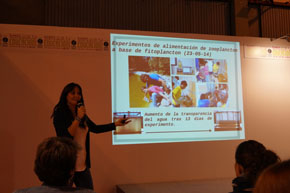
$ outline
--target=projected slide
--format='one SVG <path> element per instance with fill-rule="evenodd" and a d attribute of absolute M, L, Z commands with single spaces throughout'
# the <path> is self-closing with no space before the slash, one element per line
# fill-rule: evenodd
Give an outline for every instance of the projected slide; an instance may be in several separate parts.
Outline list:
<path fill-rule="evenodd" d="M 152 143 L 198 141 L 244 139 L 244 125 L 241 80 L 240 47 L 238 42 L 204 40 L 132 35 L 111 34 L 111 40 L 110 44 L 111 54 L 112 105 L 113 119 L 117 119 L 125 115 L 130 118 L 131 122 L 125 126 L 117 128 L 113 133 L 113 144 L 133 144 Z"/>

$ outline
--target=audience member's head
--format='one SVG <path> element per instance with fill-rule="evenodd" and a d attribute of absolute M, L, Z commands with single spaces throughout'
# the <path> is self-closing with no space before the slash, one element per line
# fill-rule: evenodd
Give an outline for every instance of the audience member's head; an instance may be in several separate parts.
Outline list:
<path fill-rule="evenodd" d="M 290 191 L 290 160 L 287 160 L 269 167 L 261 174 L 257 181 L 254 191 L 254 193 L 289 193 Z"/>
<path fill-rule="evenodd" d="M 267 150 L 262 144 L 254 140 L 249 140 L 244 142 L 243 142 L 237 147 L 235 155 L 236 164 L 235 165 L 236 175 L 238 176 L 242 176 L 246 178 L 248 182 L 254 186 L 256 180 L 262 171 L 269 166 L 276 163 L 280 160 L 278 156 L 272 151 L 271 150 Z"/>
<path fill-rule="evenodd" d="M 38 147 L 35 161 L 35 165 L 34 170 L 39 179 L 46 185 L 55 186 L 65 186 L 70 185 L 70 182 L 74 174 L 74 170 L 76 162 L 77 153 L 80 148 L 74 141 L 68 138 L 52 137 L 43 141 Z"/>

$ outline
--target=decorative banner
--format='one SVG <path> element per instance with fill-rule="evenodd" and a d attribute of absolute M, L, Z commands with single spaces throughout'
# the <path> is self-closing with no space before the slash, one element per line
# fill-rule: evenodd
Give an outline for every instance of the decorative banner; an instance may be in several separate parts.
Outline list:
<path fill-rule="evenodd" d="M 9 34 L 8 42 L 9 47 L 18 47 L 35 48 L 37 44 L 37 36 L 33 35 L 21 34 Z"/>
<path fill-rule="evenodd" d="M 271 46 L 267 47 L 257 46 L 250 46 L 246 45 L 245 47 L 244 45 L 245 57 L 248 58 L 260 58 L 279 59 L 289 59 L 290 57 L 290 47 L 285 47 Z"/>
<path fill-rule="evenodd" d="M 45 35 L 19 34 L 9 33 L 7 34 L 0 34 L 0 47 L 24 48 L 34 48 L 57 49 L 62 49 L 69 50 L 67 49 L 79 50 L 83 50 L 108 51 L 108 41 L 99 38 L 79 37 L 58 36 L 52 35 Z"/>
<path fill-rule="evenodd" d="M 96 38 L 79 37 L 78 36 L 77 41 L 78 42 L 77 47 L 78 49 L 87 50 L 102 50 L 102 49 L 104 45 L 103 46 L 103 41 Z"/>
<path fill-rule="evenodd" d="M 43 40 L 44 42 L 44 48 L 57 49 L 69 49 L 71 46 L 71 41 L 69 37 L 59 36 L 44 36 Z"/>

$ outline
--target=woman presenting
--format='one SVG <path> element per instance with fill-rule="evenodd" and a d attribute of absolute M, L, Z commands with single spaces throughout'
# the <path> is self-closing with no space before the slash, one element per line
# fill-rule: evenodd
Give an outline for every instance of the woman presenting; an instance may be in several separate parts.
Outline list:
<path fill-rule="evenodd" d="M 76 186 L 84 188 L 93 189 L 93 182 L 90 170 L 91 165 L 90 160 L 90 132 L 96 133 L 100 133 L 115 130 L 117 126 L 123 126 L 130 122 L 127 118 L 120 119 L 113 123 L 102 125 L 96 125 L 86 114 L 86 110 L 84 105 L 84 101 L 81 86 L 75 83 L 70 83 L 65 86 L 61 94 L 60 99 L 56 106 L 55 106 L 52 114 L 53 122 L 56 132 L 57 136 L 62 137 L 68 137 L 76 141 L 83 149 L 78 153 L 75 169 L 74 179 L 73 180 Z"/>

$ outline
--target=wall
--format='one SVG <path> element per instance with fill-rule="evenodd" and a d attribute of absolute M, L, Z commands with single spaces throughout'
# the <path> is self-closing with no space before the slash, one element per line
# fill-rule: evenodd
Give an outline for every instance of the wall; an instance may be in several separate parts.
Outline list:
<path fill-rule="evenodd" d="M 111 122 L 111 102 L 109 50 L 99 45 L 99 50 L 18 48 L 5 47 L 2 41 L 0 47 L 0 83 L 1 97 L 0 134 L 1 138 L 0 145 L 1 158 L 0 163 L 0 184 L 4 192 L 10 192 L 17 189 L 41 184 L 33 172 L 33 165 L 36 147 L 44 138 L 55 135 L 50 115 L 54 106 L 58 100 L 61 91 L 66 84 L 73 81 L 82 85 L 88 114 L 98 124 Z M 195 142 L 112 146 L 111 132 L 91 136 L 91 147 L 92 173 L 96 192 L 110 193 L 115 192 L 115 184 L 122 184 L 177 181 L 200 179 L 234 178 L 234 154 L 236 146 L 242 141 L 238 140 L 230 141 Z M 193 34 L 173 34 L 167 33 L 89 29 L 10 25 L 0 25 L 0 39 L 9 34 L 33 34 L 37 36 L 53 35 L 71 37 L 84 37 L 97 38 L 100 42 L 109 41 L 109 33 L 126 33 L 146 35 L 209 39 L 236 41 L 241 41 L 242 73 L 246 139 L 256 139 L 278 153 L 282 159 L 290 158 L 288 146 L 290 132 L 289 128 L 290 100 L 290 90 L 288 84 L 290 80 L 290 59 L 250 59 L 244 57 L 243 45 L 271 46 L 289 46 L 289 43 L 283 40 L 272 42 L 268 39 L 239 37 L 214 36 Z"/>

